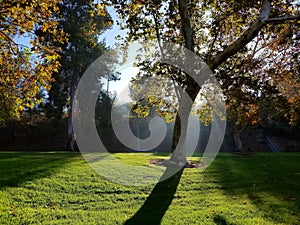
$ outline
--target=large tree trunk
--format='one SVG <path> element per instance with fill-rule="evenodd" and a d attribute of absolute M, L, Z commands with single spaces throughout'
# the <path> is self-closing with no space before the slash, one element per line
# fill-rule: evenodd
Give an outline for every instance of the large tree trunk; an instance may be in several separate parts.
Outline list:
<path fill-rule="evenodd" d="M 185 144 L 188 126 L 188 119 L 192 105 L 192 103 L 191 102 L 190 106 L 187 104 L 183 104 L 179 106 L 179 111 L 177 114 L 175 123 L 174 128 L 173 137 L 172 150 L 172 154 L 170 160 L 171 161 L 180 166 L 186 165 L 187 161 L 185 151 Z"/>
<path fill-rule="evenodd" d="M 183 93 L 181 96 L 178 112 L 176 118 L 173 132 L 172 153 L 170 160 L 171 161 L 181 166 L 186 164 L 187 163 L 186 154 L 186 138 L 188 126 L 188 121 L 191 109 L 192 109 L 193 103 L 196 98 L 196 97 L 199 92 L 200 88 L 195 82 L 192 78 L 188 77 L 188 84 L 187 93 Z"/>
<path fill-rule="evenodd" d="M 179 115 L 177 113 L 176 119 L 175 117 L 175 122 L 173 130 L 172 146 L 172 154 L 176 148 L 177 145 L 179 140 L 181 127 L 181 124 Z"/>
<path fill-rule="evenodd" d="M 187 83 L 187 91 L 186 89 L 187 94 L 183 93 L 180 97 L 179 102 L 179 107 L 175 122 L 173 134 L 172 147 L 172 154 L 170 160 L 180 166 L 185 165 L 187 162 L 186 156 L 184 151 L 187 131 L 188 125 L 188 120 L 191 109 L 194 101 L 200 89 L 201 88 L 195 88 L 198 90 L 192 90 L 195 82 L 187 75 L 188 82 Z M 185 47 L 194 53 L 193 31 L 190 22 L 190 18 L 188 13 L 187 0 L 179 0 L 178 4 L 181 20 L 181 31 L 184 37 L 185 43 Z"/>

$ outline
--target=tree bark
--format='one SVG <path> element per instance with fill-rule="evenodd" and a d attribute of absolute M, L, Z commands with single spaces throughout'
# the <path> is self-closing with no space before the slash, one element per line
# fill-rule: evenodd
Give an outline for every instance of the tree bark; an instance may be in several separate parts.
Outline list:
<path fill-rule="evenodd" d="M 187 75 L 187 95 L 183 93 L 180 97 L 179 102 L 180 102 L 178 112 L 176 117 L 175 122 L 173 133 L 172 148 L 172 154 L 170 160 L 171 161 L 181 166 L 186 164 L 187 162 L 186 156 L 184 151 L 183 151 L 185 143 L 188 125 L 188 120 L 192 105 L 200 89 L 196 90 L 192 90 L 195 82 L 194 80 Z M 181 30 L 184 37 L 185 43 L 185 47 L 190 51 L 194 52 L 193 32 L 190 21 L 190 17 L 188 13 L 187 0 L 179 0 L 178 4 L 179 8 L 179 11 L 181 19 Z M 191 104 L 188 100 L 183 98 L 189 98 L 193 100 Z M 195 95 L 195 97 L 192 96 Z"/>
<path fill-rule="evenodd" d="M 190 19 L 190 15 L 189 17 L 188 10 L 187 1 L 185 0 L 179 0 L 179 11 L 181 19 L 181 29 L 184 37 L 185 43 L 185 47 L 191 51 L 194 52 L 194 49 L 193 30 L 191 26 Z"/>
<path fill-rule="evenodd" d="M 180 123 L 181 124 L 179 115 L 177 113 L 175 120 L 173 131 L 172 147 L 172 154 L 176 148 L 177 145 L 179 140 L 181 127 Z"/>
<path fill-rule="evenodd" d="M 174 162 L 179 165 L 185 165 L 187 162 L 186 155 L 184 151 L 185 149 L 185 145 L 188 126 L 188 121 L 191 109 L 194 101 L 200 89 L 200 88 L 192 78 L 188 77 L 188 87 L 185 93 L 182 94 L 177 115 L 175 121 L 174 129 L 173 131 L 172 154 L 170 160 L 170 161 Z"/>
<path fill-rule="evenodd" d="M 243 146 L 242 142 L 241 137 L 242 130 L 237 128 L 234 128 L 233 133 L 233 137 L 234 141 L 235 149 L 237 152 L 245 152 Z"/>
<path fill-rule="evenodd" d="M 175 163 L 177 165 L 181 166 L 186 165 L 187 161 L 185 153 L 185 144 L 188 126 L 188 119 L 190 111 L 191 111 L 192 103 L 189 104 L 189 103 L 182 101 L 183 103 L 179 105 L 179 109 L 177 114 L 175 123 L 174 127 L 173 140 L 172 146 L 173 150 L 170 160 L 171 161 Z"/>
<path fill-rule="evenodd" d="M 74 98 L 76 89 L 78 82 L 77 74 L 73 74 L 72 77 L 70 91 L 70 102 L 69 115 L 67 123 L 67 130 L 68 134 L 67 143 L 67 150 L 72 151 L 73 151 L 77 150 L 76 145 L 75 136 L 74 138 L 73 121 L 73 116 Z"/>

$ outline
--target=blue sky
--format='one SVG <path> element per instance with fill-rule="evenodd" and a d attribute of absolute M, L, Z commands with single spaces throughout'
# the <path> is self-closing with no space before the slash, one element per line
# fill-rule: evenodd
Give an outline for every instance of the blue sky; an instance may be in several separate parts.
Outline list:
<path fill-rule="evenodd" d="M 113 47 L 116 43 L 116 39 L 114 38 L 118 35 L 124 36 L 126 35 L 126 31 L 122 30 L 120 30 L 120 28 L 116 23 L 116 21 L 118 18 L 116 14 L 115 10 L 113 7 L 109 7 L 108 10 L 108 12 L 111 16 L 114 22 L 112 28 L 106 31 L 100 36 L 100 40 L 106 39 L 105 40 L 107 45 Z"/>
<path fill-rule="evenodd" d="M 139 70 L 135 68 L 130 64 L 124 65 L 117 71 L 121 73 L 120 80 L 115 82 L 110 82 L 109 87 L 109 91 L 111 92 L 115 92 L 119 94 L 128 86 L 132 77 L 135 77 Z M 122 38 L 126 35 L 126 31 L 125 30 L 121 30 L 119 26 L 116 24 L 116 20 L 118 20 L 115 10 L 112 6 L 108 10 L 108 11 L 112 18 L 114 22 L 112 28 L 106 31 L 100 36 L 100 40 L 105 40 L 106 45 L 115 48 L 117 43 L 116 38 L 119 34 Z M 107 80 L 103 79 L 104 87 L 106 87 L 106 81 Z"/>

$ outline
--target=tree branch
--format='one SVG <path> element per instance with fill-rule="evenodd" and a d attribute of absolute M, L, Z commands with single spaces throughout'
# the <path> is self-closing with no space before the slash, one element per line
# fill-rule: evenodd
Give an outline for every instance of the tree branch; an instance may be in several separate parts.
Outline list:
<path fill-rule="evenodd" d="M 194 46 L 193 35 L 193 31 L 190 22 L 190 18 L 188 14 L 187 0 L 179 0 L 179 9 L 181 20 L 181 26 L 185 42 L 185 47 L 191 51 L 194 52 Z"/>
<path fill-rule="evenodd" d="M 159 31 L 159 23 L 158 19 L 155 14 L 156 13 L 152 13 L 154 19 L 155 27 L 156 36 L 160 50 L 163 57 L 164 57 L 164 54 L 161 43 L 161 39 Z"/>
<path fill-rule="evenodd" d="M 257 38 L 255 45 L 253 49 L 253 53 L 252 54 L 251 59 L 253 59 L 257 51 L 258 44 L 260 40 L 261 39 Z"/>
<path fill-rule="evenodd" d="M 264 21 L 268 19 L 271 12 L 271 0 L 264 0 L 261 10 L 260 14 L 259 19 L 264 22 Z"/>
<path fill-rule="evenodd" d="M 221 52 L 219 53 L 214 57 L 213 57 L 211 61 L 207 62 L 208 65 L 212 71 L 216 69 L 218 66 L 224 62 L 230 57 L 234 55 L 243 48 L 251 41 L 256 37 L 260 30 L 264 27 L 265 23 L 261 22 L 261 20 L 259 20 L 254 23 L 235 41 Z"/>
<path fill-rule="evenodd" d="M 13 39 L 6 34 L 6 33 L 1 30 L 0 29 L 0 33 L 9 41 L 7 42 L 12 42 L 12 43 L 16 44 Z"/>
<path fill-rule="evenodd" d="M 215 70 L 218 66 L 224 62 L 230 57 L 234 55 L 243 48 L 257 36 L 259 32 L 267 23 L 263 21 L 268 19 L 270 14 L 271 8 L 271 1 L 269 0 L 264 0 L 259 18 L 259 19 L 250 26 L 239 38 L 221 52 L 219 53 L 208 62 L 207 63 L 211 70 Z"/>
<path fill-rule="evenodd" d="M 216 69 L 218 66 L 224 62 L 230 57 L 234 55 L 243 48 L 256 37 L 261 29 L 266 25 L 272 23 L 282 23 L 288 21 L 296 20 L 300 20 L 300 15 L 294 16 L 290 16 L 275 18 L 269 18 L 269 17 L 271 10 L 271 1 L 269 0 L 264 0 L 261 10 L 261 12 L 258 20 L 251 25 L 239 38 L 221 52 L 216 55 L 213 59 L 208 62 L 207 63 L 209 67 L 210 67 L 212 71 Z"/>
<path fill-rule="evenodd" d="M 300 15 L 296 15 L 298 16 L 289 16 L 274 18 L 270 18 L 264 21 L 266 23 L 280 23 L 288 21 L 300 20 Z"/>
<path fill-rule="evenodd" d="M 155 28 L 156 36 L 160 50 L 161 53 L 164 59 L 165 56 L 164 51 L 163 51 L 161 43 L 161 39 L 159 31 L 159 22 L 157 17 L 156 17 L 155 13 L 152 13 L 154 20 L 155 24 Z M 171 76 L 171 79 L 173 83 L 176 95 L 176 96 L 179 102 L 180 96 L 179 91 L 175 81 L 174 76 Z M 170 69 L 167 65 L 167 70 L 171 75 Z"/>

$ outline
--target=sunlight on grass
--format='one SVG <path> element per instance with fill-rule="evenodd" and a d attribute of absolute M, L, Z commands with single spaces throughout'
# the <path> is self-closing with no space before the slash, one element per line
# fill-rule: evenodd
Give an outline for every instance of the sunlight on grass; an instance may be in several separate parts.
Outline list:
<path fill-rule="evenodd" d="M 155 185 L 142 186 L 138 187 L 125 186 L 111 182 L 98 174 L 87 164 L 79 153 L 0 153 L 0 224 L 122 224 L 135 215 L 150 195 Z M 161 219 L 161 224 L 299 224 L 300 212 L 300 198 L 299 153 L 261 154 L 246 157 L 224 154 L 219 155 L 210 167 L 205 172 L 195 168 L 185 169 L 169 206 Z M 113 156 L 131 165 L 139 165 L 150 166 L 149 160 L 155 158 L 167 158 L 167 155 L 157 155 L 142 153 L 122 154 L 118 153 Z M 160 196 L 162 203 L 164 197 L 168 192 L 168 184 Z M 151 208 L 158 211 L 162 205 L 157 201 Z M 150 222 L 144 221 L 143 224 L 151 224 Z"/>

